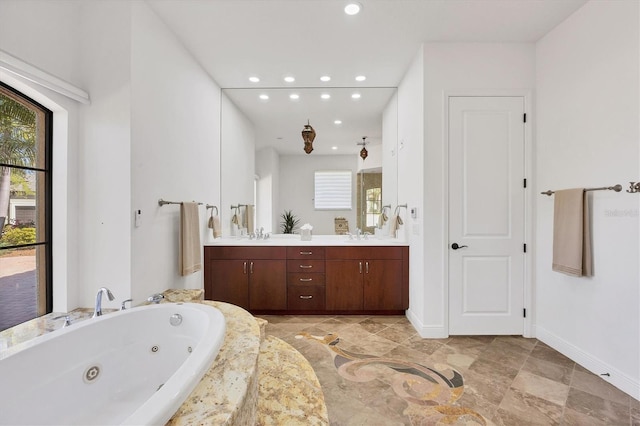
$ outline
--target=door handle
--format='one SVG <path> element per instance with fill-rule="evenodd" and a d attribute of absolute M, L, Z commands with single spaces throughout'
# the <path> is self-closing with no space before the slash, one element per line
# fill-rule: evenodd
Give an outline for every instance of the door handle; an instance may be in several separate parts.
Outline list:
<path fill-rule="evenodd" d="M 253 268 L 254 264 L 255 263 L 251 261 L 250 264 L 250 274 L 253 274 L 254 272 Z"/>
<path fill-rule="evenodd" d="M 455 250 L 459 250 L 457 249 L 468 247 L 467 245 L 458 245 L 457 243 L 453 243 L 451 246 L 452 249 Z"/>

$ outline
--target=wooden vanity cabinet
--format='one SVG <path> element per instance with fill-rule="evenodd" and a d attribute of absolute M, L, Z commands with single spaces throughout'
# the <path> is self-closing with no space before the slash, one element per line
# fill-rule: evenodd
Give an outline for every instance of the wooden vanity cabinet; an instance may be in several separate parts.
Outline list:
<path fill-rule="evenodd" d="M 204 267 L 205 299 L 223 301 L 237 305 L 254 313 L 287 314 L 403 314 L 408 307 L 408 246 L 348 246 L 205 246 L 205 263 Z"/>
<path fill-rule="evenodd" d="M 330 311 L 383 311 L 388 312 L 404 310 L 408 308 L 408 248 L 403 246 L 396 247 L 384 246 L 351 246 L 347 247 L 327 247 L 325 268 L 326 272 L 326 309 Z"/>
<path fill-rule="evenodd" d="M 317 311 L 321 312 L 325 310 L 325 247 L 312 246 L 304 247 L 287 247 L 287 309 L 290 311 Z"/>
<path fill-rule="evenodd" d="M 205 299 L 222 301 L 234 304 L 249 310 L 285 310 L 287 306 L 286 271 L 286 247 L 205 246 Z"/>

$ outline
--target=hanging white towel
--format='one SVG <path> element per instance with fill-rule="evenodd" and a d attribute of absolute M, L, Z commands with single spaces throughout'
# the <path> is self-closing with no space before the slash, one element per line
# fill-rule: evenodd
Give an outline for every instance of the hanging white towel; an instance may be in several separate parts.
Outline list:
<path fill-rule="evenodd" d="M 179 264 L 180 275 L 185 276 L 200 270 L 202 267 L 201 258 L 199 218 L 199 211 L 197 203 L 191 203 L 183 202 L 180 209 Z"/>
<path fill-rule="evenodd" d="M 576 277 L 592 275 L 592 266 L 589 209 L 587 195 L 583 188 L 572 189 L 555 191 L 554 212 L 553 257 L 552 270 Z"/>

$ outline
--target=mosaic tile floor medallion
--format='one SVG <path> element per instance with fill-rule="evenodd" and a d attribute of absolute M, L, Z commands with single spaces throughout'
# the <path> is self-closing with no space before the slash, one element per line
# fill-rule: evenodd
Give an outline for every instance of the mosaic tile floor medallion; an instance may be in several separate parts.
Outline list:
<path fill-rule="evenodd" d="M 340 346 L 340 336 L 334 332 L 319 336 L 303 332 L 296 335 L 296 339 L 306 339 L 324 346 L 330 353 L 337 372 L 341 377 L 349 381 L 363 383 L 378 380 L 386 384 L 400 398 L 407 403 L 403 413 L 415 425 L 441 425 L 456 424 L 485 426 L 489 424 L 483 416 L 471 409 L 453 404 L 462 396 L 464 389 L 464 380 L 459 372 L 445 364 L 435 364 L 431 366 L 400 359 L 358 353 L 346 350 Z"/>

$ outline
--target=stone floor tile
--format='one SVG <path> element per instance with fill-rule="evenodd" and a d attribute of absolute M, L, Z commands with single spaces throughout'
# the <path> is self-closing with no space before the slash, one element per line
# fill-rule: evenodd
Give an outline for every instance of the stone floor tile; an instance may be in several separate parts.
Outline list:
<path fill-rule="evenodd" d="M 539 345 L 535 346 L 530 355 L 535 358 L 540 359 L 554 363 L 560 365 L 564 367 L 573 368 L 575 364 L 575 362 L 558 352 L 551 348 Z"/>
<path fill-rule="evenodd" d="M 566 407 L 574 410 L 580 413 L 607 423 L 615 425 L 625 425 L 630 423 L 630 408 L 628 404 L 620 404 L 580 390 L 575 388 L 571 388 L 567 400 Z"/>
<path fill-rule="evenodd" d="M 547 378 L 524 371 L 521 370 L 511 385 L 512 388 L 528 394 L 533 395 L 558 405 L 564 406 L 566 402 L 569 391 L 569 386 Z"/>
<path fill-rule="evenodd" d="M 522 367 L 522 371 L 526 371 L 567 385 L 570 385 L 573 372 L 573 368 L 566 367 L 541 359 L 536 358 L 529 356 Z"/>
<path fill-rule="evenodd" d="M 590 372 L 574 371 L 573 377 L 570 385 L 575 388 L 617 403 L 628 405 L 630 404 L 630 396 L 620 390 L 601 378 Z"/>
<path fill-rule="evenodd" d="M 510 388 L 506 393 L 499 407 L 501 409 L 516 416 L 528 422 L 524 424 L 556 425 L 560 424 L 563 412 L 563 406 L 559 405 L 538 397 L 520 391 L 516 389 Z"/>

